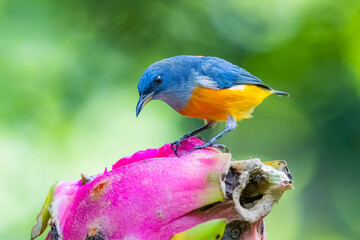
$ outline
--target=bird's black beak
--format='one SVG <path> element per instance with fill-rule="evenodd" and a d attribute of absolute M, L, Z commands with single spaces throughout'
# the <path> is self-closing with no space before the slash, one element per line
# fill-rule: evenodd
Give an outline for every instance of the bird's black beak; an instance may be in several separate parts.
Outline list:
<path fill-rule="evenodd" d="M 153 99 L 153 96 L 154 92 L 151 93 L 147 95 L 143 95 L 141 94 L 138 102 L 136 108 L 136 116 L 138 116 L 141 111 L 146 104 Z"/>

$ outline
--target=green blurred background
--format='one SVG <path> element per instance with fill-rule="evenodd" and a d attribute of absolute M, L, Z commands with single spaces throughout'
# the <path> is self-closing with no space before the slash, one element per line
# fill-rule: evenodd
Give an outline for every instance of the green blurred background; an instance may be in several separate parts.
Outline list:
<path fill-rule="evenodd" d="M 289 92 L 290 98 L 269 97 L 255 110 L 253 119 L 242 121 L 235 130 L 219 141 L 228 145 L 235 159 L 258 157 L 265 161 L 285 158 L 295 179 L 295 190 L 287 192 L 266 220 L 269 239 L 322 239 L 327 240 L 360 239 L 360 211 L 358 177 L 360 166 L 360 0 L 333 1 L 321 0 L 262 0 L 242 1 L 236 0 L 130 1 L 96 1 L 92 0 L 74 1 L 34 1 L 0 0 L 0 239 L 29 239 L 30 231 L 51 184 L 60 179 L 79 179 L 80 173 L 95 174 L 112 165 L 117 159 L 141 149 L 156 147 L 175 140 L 184 133 L 201 125 L 203 121 L 182 117 L 163 102 L 151 102 L 142 112 L 139 118 L 135 118 L 135 107 L 138 99 L 137 83 L 144 70 L 153 62 L 172 56 L 185 54 L 218 56 L 243 67 L 274 88 Z M 201 136 L 211 138 L 225 126 L 220 123 L 216 129 Z"/>

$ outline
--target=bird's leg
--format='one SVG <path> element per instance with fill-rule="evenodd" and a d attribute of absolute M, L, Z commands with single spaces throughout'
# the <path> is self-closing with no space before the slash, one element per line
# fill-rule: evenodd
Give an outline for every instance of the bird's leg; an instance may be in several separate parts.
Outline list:
<path fill-rule="evenodd" d="M 222 144 L 215 144 L 216 141 L 223 136 L 229 132 L 236 128 L 237 124 L 236 119 L 232 116 L 229 115 L 227 118 L 227 121 L 225 129 L 217 135 L 207 142 L 202 145 L 195 146 L 191 151 L 191 152 L 196 150 L 201 149 L 212 146 L 212 147 L 216 147 L 226 151 L 227 153 L 228 151 L 228 150 L 226 146 Z"/>
<path fill-rule="evenodd" d="M 182 141 L 195 135 L 208 129 L 209 129 L 213 128 L 216 124 L 218 122 L 214 121 L 209 121 L 205 120 L 206 122 L 206 124 L 205 125 L 190 132 L 186 134 L 178 140 L 174 142 L 171 144 L 171 148 L 173 149 L 175 154 L 178 156 L 177 152 L 177 148 L 180 146 L 181 146 Z"/>

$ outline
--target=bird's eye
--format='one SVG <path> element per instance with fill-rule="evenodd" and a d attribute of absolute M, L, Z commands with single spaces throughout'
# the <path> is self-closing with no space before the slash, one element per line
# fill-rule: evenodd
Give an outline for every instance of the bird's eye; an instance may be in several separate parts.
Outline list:
<path fill-rule="evenodd" d="M 154 79 L 154 83 L 158 85 L 162 83 L 162 78 L 160 76 L 156 76 Z"/>

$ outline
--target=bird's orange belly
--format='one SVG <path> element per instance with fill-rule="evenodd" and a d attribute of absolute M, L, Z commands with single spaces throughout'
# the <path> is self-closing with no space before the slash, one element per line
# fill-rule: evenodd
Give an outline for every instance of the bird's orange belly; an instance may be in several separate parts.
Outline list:
<path fill-rule="evenodd" d="M 268 96 L 273 93 L 271 91 L 255 85 L 238 85 L 238 86 L 226 89 L 219 89 L 197 88 L 194 89 L 191 97 L 186 107 L 178 112 L 183 115 L 186 116 L 216 121 L 226 121 L 228 116 L 230 115 L 234 117 L 238 120 L 242 119 L 251 118 L 253 109 L 258 105 Z"/>

